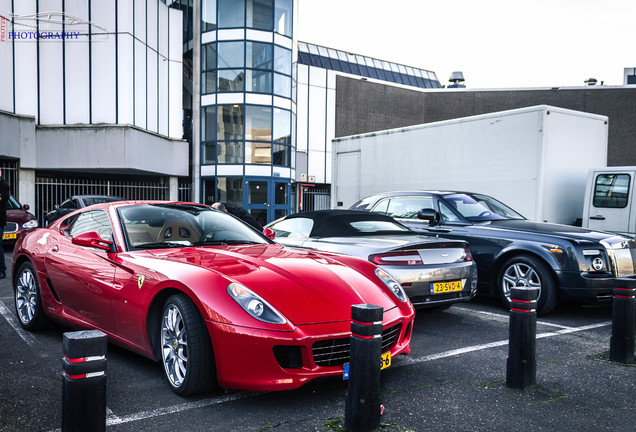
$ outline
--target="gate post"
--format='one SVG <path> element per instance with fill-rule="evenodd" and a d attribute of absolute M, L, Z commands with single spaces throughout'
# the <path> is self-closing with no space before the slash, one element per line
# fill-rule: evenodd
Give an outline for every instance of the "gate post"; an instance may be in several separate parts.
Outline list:
<path fill-rule="evenodd" d="M 523 390 L 536 384 L 536 307 L 539 288 L 523 287 L 512 287 L 510 293 L 511 304 L 509 330 L 509 356 L 507 360 L 506 386 L 510 388 Z"/>
<path fill-rule="evenodd" d="M 106 430 L 106 377 L 105 373 L 106 365 L 107 336 L 103 332 L 96 330 L 63 333 L 63 349 L 64 353 L 63 364 L 63 403 L 62 432 L 81 432 L 85 431 L 102 432 Z"/>
<path fill-rule="evenodd" d="M 382 340 L 381 338 L 383 311 L 382 307 L 369 304 L 352 305 L 351 341 L 348 391 L 346 396 L 345 415 L 345 430 L 352 432 L 366 432 L 379 429 L 381 412 L 380 399 L 380 380 Z"/>
<path fill-rule="evenodd" d="M 636 279 L 619 278 L 613 293 L 612 314 L 612 333 L 610 343 L 610 360 L 623 363 L 628 363 L 634 360 L 635 337 L 634 334 L 636 322 Z"/>

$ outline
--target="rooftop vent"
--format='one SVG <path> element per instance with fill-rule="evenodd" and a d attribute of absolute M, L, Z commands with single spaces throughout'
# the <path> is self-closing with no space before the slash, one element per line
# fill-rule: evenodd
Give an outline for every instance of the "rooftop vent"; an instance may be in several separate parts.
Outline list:
<path fill-rule="evenodd" d="M 592 86 L 596 85 L 598 81 L 597 80 L 596 78 L 589 78 L 583 82 L 586 84 L 584 85 L 588 86 Z"/>
<path fill-rule="evenodd" d="M 448 84 L 448 88 L 463 88 L 467 87 L 462 83 L 465 81 L 462 71 L 456 71 L 451 73 L 449 80 L 452 84 Z"/>

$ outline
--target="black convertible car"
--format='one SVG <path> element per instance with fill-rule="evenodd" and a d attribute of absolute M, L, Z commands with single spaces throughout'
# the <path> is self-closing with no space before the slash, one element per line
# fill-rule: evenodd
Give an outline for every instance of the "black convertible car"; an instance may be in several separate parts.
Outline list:
<path fill-rule="evenodd" d="M 567 225 L 552 224 L 530 221 L 502 203 L 487 195 L 461 192 L 423 191 L 405 191 L 379 194 L 364 199 L 353 205 L 351 209 L 371 211 L 388 215 L 419 232 L 468 241 L 478 269 L 478 293 L 499 296 L 505 304 L 509 303 L 510 288 L 517 286 L 533 286 L 539 288 L 538 313 L 546 314 L 554 309 L 560 300 L 585 304 L 601 304 L 611 302 L 613 296 L 614 278 L 634 275 L 636 267 L 636 240 L 611 233 L 594 231 Z"/>

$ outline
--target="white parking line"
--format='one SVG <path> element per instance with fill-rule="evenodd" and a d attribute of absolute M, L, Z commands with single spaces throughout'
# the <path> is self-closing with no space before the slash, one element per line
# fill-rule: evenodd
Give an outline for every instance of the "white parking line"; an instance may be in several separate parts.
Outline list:
<path fill-rule="evenodd" d="M 398 367 L 435 360 L 442 358 L 450 357 L 481 350 L 508 345 L 509 340 L 508 339 L 490 343 L 477 345 L 425 356 L 400 358 L 398 362 L 394 365 Z M 536 335 L 537 339 L 550 337 L 573 333 L 602 327 L 611 326 L 613 322 L 609 321 L 578 327 L 568 327 L 554 332 L 542 333 Z"/>
<path fill-rule="evenodd" d="M 197 409 L 251 397 L 268 393 L 269 392 L 252 392 L 242 391 L 221 396 L 216 398 L 203 400 L 160 408 L 153 410 L 143 411 L 124 416 L 118 416 L 109 408 L 106 409 L 106 426 L 110 426 L 123 424 L 145 419 L 157 417 L 189 410 Z M 62 429 L 54 429 L 49 432 L 60 432 Z"/>
<path fill-rule="evenodd" d="M 17 333 L 29 346 L 34 347 L 36 346 L 37 342 L 33 335 L 23 330 L 23 329 L 19 324 L 16 319 L 11 312 L 5 305 L 1 300 L 0 302 L 0 313 L 11 326 Z M 40 357 L 45 357 L 47 356 L 40 352 Z"/>
<path fill-rule="evenodd" d="M 509 320 L 509 315 L 502 314 L 498 314 L 490 312 L 458 307 L 454 307 L 447 312 L 460 311 L 469 314 L 477 314 L 482 315 L 489 316 L 507 321 Z M 537 321 L 538 325 L 550 326 L 559 328 L 564 329 L 571 329 L 575 327 L 573 327 L 556 324 L 543 321 Z"/>

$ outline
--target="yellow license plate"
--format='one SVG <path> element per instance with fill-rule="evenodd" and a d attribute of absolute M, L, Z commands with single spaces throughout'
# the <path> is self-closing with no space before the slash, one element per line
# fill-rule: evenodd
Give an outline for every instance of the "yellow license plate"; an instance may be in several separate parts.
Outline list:
<path fill-rule="evenodd" d="M 15 233 L 4 233 L 2 239 L 3 237 L 3 240 L 15 239 L 17 238 L 17 234 Z"/>
<path fill-rule="evenodd" d="M 392 365 L 391 364 L 391 352 L 389 351 L 390 352 L 386 352 L 381 355 L 380 364 L 380 368 L 381 370 L 387 368 Z M 343 377 L 344 381 L 349 379 L 350 367 L 350 363 L 345 363 L 343 366 Z"/>
<path fill-rule="evenodd" d="M 381 361 L 380 359 L 381 365 L 381 370 L 386 368 L 390 366 L 391 364 L 391 353 L 390 351 L 381 355 Z"/>
<path fill-rule="evenodd" d="M 443 282 L 431 283 L 430 290 L 431 294 L 440 294 L 450 292 L 462 291 L 462 285 L 461 281 L 450 281 L 448 282 Z"/>

